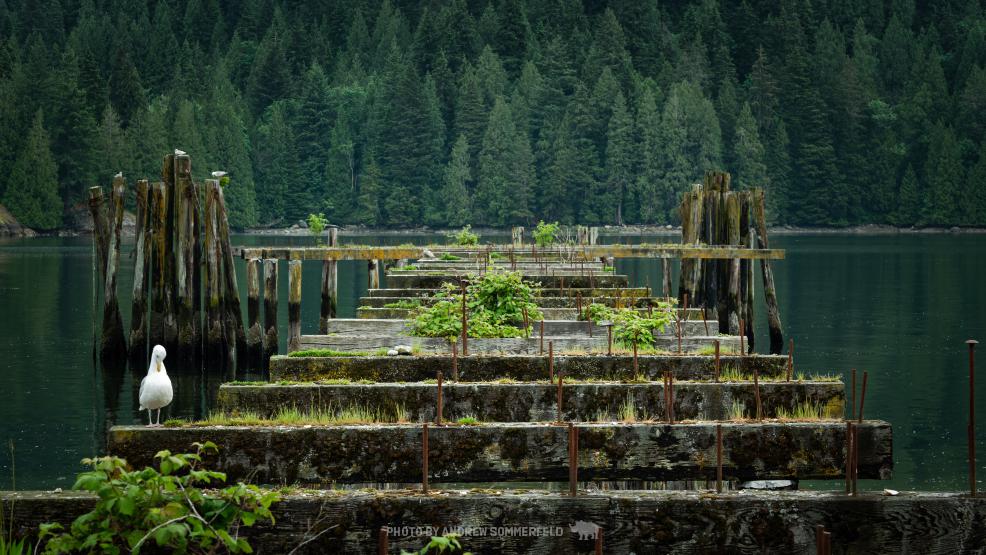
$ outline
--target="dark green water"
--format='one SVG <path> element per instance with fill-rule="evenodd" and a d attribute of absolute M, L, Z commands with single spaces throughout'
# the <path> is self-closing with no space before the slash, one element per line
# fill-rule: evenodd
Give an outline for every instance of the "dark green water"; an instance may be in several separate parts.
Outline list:
<path fill-rule="evenodd" d="M 986 339 L 986 237 L 971 235 L 884 236 L 818 235 L 775 237 L 771 246 L 787 249 L 787 259 L 774 265 L 785 332 L 796 340 L 796 366 L 799 371 L 848 375 L 850 367 L 870 372 L 865 416 L 889 420 L 894 426 L 895 477 L 892 481 L 871 484 L 880 488 L 949 490 L 966 488 L 967 338 Z M 92 363 L 92 250 L 90 238 L 0 239 L 0 438 L 0 490 L 12 487 L 12 462 L 16 462 L 17 489 L 70 487 L 82 457 L 99 453 L 104 445 L 103 434 L 108 424 L 140 422 L 135 391 L 145 371 L 105 372 Z M 259 378 L 170 366 L 168 370 L 176 386 L 176 398 L 166 415 L 198 419 L 208 413 L 219 383 L 229 379 Z M 354 317 L 357 298 L 366 291 L 366 263 L 344 262 L 339 265 L 340 317 Z M 308 262 L 303 273 L 303 334 L 317 330 L 320 265 Z M 636 285 L 660 284 L 660 263 L 655 260 L 627 260 L 616 263 L 619 271 L 630 274 Z M 127 244 L 120 284 L 125 323 L 129 325 L 132 262 Z M 310 238 L 234 237 L 236 245 L 306 244 Z M 343 242 L 387 244 L 436 240 L 432 236 L 342 238 Z M 757 330 L 763 352 L 767 330 L 762 305 L 758 303 Z M 287 299 L 286 267 L 281 267 L 280 299 Z M 986 416 L 986 390 L 981 389 L 977 411 Z M 281 306 L 281 338 L 286 336 L 286 306 Z M 982 421 L 980 438 L 986 438 L 986 421 Z"/>

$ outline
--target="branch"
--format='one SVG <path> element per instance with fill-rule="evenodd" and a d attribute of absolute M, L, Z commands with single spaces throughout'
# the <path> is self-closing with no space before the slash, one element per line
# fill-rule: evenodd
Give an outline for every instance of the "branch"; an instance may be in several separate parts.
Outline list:
<path fill-rule="evenodd" d="M 161 528 L 165 526 L 188 518 L 188 515 L 184 515 L 186 516 L 177 517 L 162 523 L 156 526 L 147 532 L 147 534 L 138 541 L 131 550 L 131 552 L 136 552 L 139 548 L 145 541 L 149 537 L 156 531 Z"/>

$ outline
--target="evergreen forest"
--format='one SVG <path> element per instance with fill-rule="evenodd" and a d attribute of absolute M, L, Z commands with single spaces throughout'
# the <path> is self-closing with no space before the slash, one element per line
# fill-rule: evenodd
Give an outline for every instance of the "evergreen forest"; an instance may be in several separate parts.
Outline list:
<path fill-rule="evenodd" d="M 986 9 L 982 0 L 698 0 L 689 2 L 610 0 L 0 0 L 0 200 L 24 225 L 45 231 L 65 226 L 65 211 L 85 200 L 87 187 L 108 184 L 119 170 L 130 180 L 160 176 L 162 156 L 177 147 L 191 154 L 195 179 L 205 179 L 213 169 L 230 172 L 226 198 L 234 227 L 287 226 L 320 211 L 333 223 L 386 227 L 525 226 L 540 220 L 599 225 L 676 223 L 678 198 L 710 168 L 731 171 L 734 188 L 764 187 L 773 223 L 806 226 L 848 226 L 871 223 L 904 226 L 986 226 Z"/>

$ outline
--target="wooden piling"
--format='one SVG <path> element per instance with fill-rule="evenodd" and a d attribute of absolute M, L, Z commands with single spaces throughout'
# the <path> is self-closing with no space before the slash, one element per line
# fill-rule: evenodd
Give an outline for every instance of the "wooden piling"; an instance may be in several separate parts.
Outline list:
<path fill-rule="evenodd" d="M 138 180 L 135 187 L 136 193 L 136 217 L 134 261 L 134 274 L 132 291 L 131 328 L 129 340 L 130 357 L 131 361 L 143 363 L 148 351 L 147 333 L 148 313 L 147 292 L 150 261 L 150 252 L 148 243 L 149 221 L 149 185 L 147 180 Z M 142 364 L 134 364 L 132 367 L 139 368 Z"/>
<path fill-rule="evenodd" d="M 511 227 L 511 242 L 512 246 L 517 247 L 523 247 L 523 237 L 524 227 Z"/>
<path fill-rule="evenodd" d="M 720 330 L 725 322 L 727 332 L 731 335 L 738 334 L 739 320 L 742 316 L 741 312 L 742 308 L 740 301 L 740 286 L 741 268 L 739 259 L 732 259 L 728 261 L 729 275 L 727 293 L 727 302 L 725 307 L 720 307 Z M 724 195 L 727 218 L 727 244 L 735 246 L 740 244 L 741 239 L 740 230 L 740 204 L 738 194 L 730 192 Z"/>
<path fill-rule="evenodd" d="M 219 228 L 217 206 L 215 194 L 211 187 L 207 187 L 203 224 L 205 237 L 203 243 L 204 253 L 205 309 L 205 329 L 204 354 L 207 361 L 211 362 L 216 361 L 222 364 L 226 362 L 228 351 L 226 347 L 227 339 L 224 321 L 224 310 L 222 280 L 222 251 L 219 241 Z"/>
<path fill-rule="evenodd" d="M 662 296 L 665 298 L 670 298 L 672 285 L 671 266 L 671 261 L 667 258 L 661 258 L 662 270 Z"/>
<path fill-rule="evenodd" d="M 260 320 L 260 288 L 261 260 L 257 258 L 250 258 L 246 265 L 248 327 L 246 331 L 247 353 L 247 361 L 252 368 L 262 367 L 264 333 Z"/>
<path fill-rule="evenodd" d="M 301 293 L 302 271 L 302 260 L 291 260 L 289 263 L 289 286 L 288 309 L 288 344 L 287 349 L 289 353 L 300 350 L 301 342 Z"/>
<path fill-rule="evenodd" d="M 188 155 L 174 156 L 175 241 L 174 246 L 177 310 L 178 342 L 178 351 L 175 355 L 179 360 L 188 361 L 194 360 L 200 339 L 199 326 L 195 319 L 197 302 L 194 283 L 196 267 L 194 228 L 194 191 L 191 178 L 191 163 Z"/>
<path fill-rule="evenodd" d="M 89 189 L 89 209 L 93 222 L 93 236 L 96 247 L 97 259 L 96 263 L 99 270 L 99 279 L 101 283 L 105 282 L 107 254 L 109 243 L 109 225 L 107 219 L 104 197 L 102 187 L 96 186 Z"/>
<path fill-rule="evenodd" d="M 169 282 L 169 277 L 172 258 L 168 250 L 168 228 L 167 224 L 168 204 L 168 195 L 165 182 L 157 182 L 151 188 L 150 223 L 150 246 L 152 263 L 149 279 L 151 286 L 151 304 L 148 340 L 150 344 L 161 344 L 167 349 L 174 347 L 177 341 L 177 325 L 172 308 L 173 299 Z"/>
<path fill-rule="evenodd" d="M 336 318 L 338 294 L 337 288 L 338 272 L 337 260 L 324 260 L 322 265 L 321 284 L 320 325 L 320 333 L 325 335 L 328 331 L 328 319 Z M 330 227 L 328 231 L 328 247 L 334 247 L 338 245 L 338 227 Z"/>
<path fill-rule="evenodd" d="M 128 353 L 122 320 L 117 295 L 117 277 L 119 266 L 120 251 L 123 217 L 123 207 L 125 188 L 123 176 L 117 176 L 112 185 L 109 239 L 106 263 L 106 272 L 104 286 L 104 304 L 102 330 L 100 345 L 100 360 L 106 366 L 115 366 L 125 362 Z"/>
<path fill-rule="evenodd" d="M 761 259 L 760 263 L 763 283 L 764 299 L 767 309 L 770 344 L 769 350 L 770 354 L 781 354 L 783 347 L 783 334 L 773 276 L 768 259 Z M 766 225 L 764 190 L 758 189 L 754 191 L 755 197 L 752 206 L 757 233 L 758 247 L 764 249 L 769 248 Z"/>
<path fill-rule="evenodd" d="M 208 180 L 208 186 L 217 193 L 217 220 L 219 228 L 219 239 L 223 261 L 223 276 L 225 325 L 229 351 L 234 352 L 243 359 L 246 343 L 239 297 L 239 293 L 237 288 L 235 264 L 231 246 L 228 219 L 222 188 L 218 180 Z"/>
<path fill-rule="evenodd" d="M 277 286 L 278 276 L 278 264 L 276 259 L 265 259 L 263 263 L 264 269 L 264 355 L 263 359 L 264 367 L 268 367 L 270 357 L 278 353 L 278 335 L 277 322 L 278 300 Z"/>

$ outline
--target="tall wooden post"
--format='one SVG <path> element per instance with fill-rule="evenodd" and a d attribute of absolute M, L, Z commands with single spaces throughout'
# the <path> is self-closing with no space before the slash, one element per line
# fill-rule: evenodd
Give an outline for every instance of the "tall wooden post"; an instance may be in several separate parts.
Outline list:
<path fill-rule="evenodd" d="M 337 300 L 338 296 L 337 289 L 338 263 L 334 260 L 324 260 L 322 265 L 321 284 L 320 323 L 319 329 L 321 334 L 326 334 L 328 331 L 328 319 L 335 318 L 337 313 Z M 333 247 L 338 246 L 338 228 L 333 226 L 328 229 L 328 246 Z"/>
<path fill-rule="evenodd" d="M 761 258 L 760 263 L 763 282 L 764 298 L 767 309 L 770 344 L 769 350 L 770 354 L 780 354 L 783 349 L 783 332 L 779 312 L 774 281 L 769 261 Z M 755 197 L 752 204 L 759 248 L 765 249 L 769 247 L 765 218 L 765 206 L 764 192 L 761 188 L 754 192 Z"/>
<path fill-rule="evenodd" d="M 288 265 L 289 273 L 288 319 L 289 321 L 288 342 L 287 349 L 288 353 L 295 351 L 300 350 L 301 338 L 301 294 L 302 272 L 302 260 L 290 260 Z"/>
<path fill-rule="evenodd" d="M 96 246 L 97 263 L 99 278 L 101 282 L 105 281 L 106 264 L 109 241 L 109 232 L 102 187 L 97 186 L 89 188 L 89 207 L 90 213 L 93 219 L 93 235 Z"/>
<path fill-rule="evenodd" d="M 235 352 L 241 358 L 245 357 L 245 338 L 238 290 L 236 280 L 235 260 L 233 256 L 226 208 L 222 189 L 218 180 L 208 180 L 208 187 L 216 193 L 218 200 L 217 205 L 217 222 L 219 226 L 219 241 L 222 254 L 223 276 L 225 327 L 229 350 L 231 354 Z"/>
<path fill-rule="evenodd" d="M 736 334 L 739 330 L 739 319 L 742 318 L 740 299 L 740 259 L 731 259 L 729 263 L 728 302 L 725 307 L 720 307 L 720 330 L 725 322 L 729 334 Z M 725 202 L 727 221 L 728 244 L 732 246 L 739 246 L 741 241 L 740 228 L 740 204 L 738 195 L 734 192 L 725 193 Z"/>
<path fill-rule="evenodd" d="M 263 345 L 264 336 L 260 320 L 260 281 L 261 261 L 257 258 L 252 258 L 247 261 L 247 297 L 248 327 L 246 331 L 247 353 L 248 364 L 252 367 L 262 367 Z"/>
<path fill-rule="evenodd" d="M 368 289 L 380 289 L 380 276 L 379 269 L 380 265 L 379 260 L 368 260 Z"/>
<path fill-rule="evenodd" d="M 124 180 L 122 176 L 114 177 L 111 199 L 112 209 L 110 221 L 111 227 L 107 251 L 106 268 L 106 273 L 104 285 L 104 305 L 102 331 L 100 347 L 100 360 L 105 365 L 117 365 L 126 360 L 128 351 L 117 296 L 117 275 L 119 263 L 123 216 L 123 199 L 125 192 Z"/>
<path fill-rule="evenodd" d="M 179 155 L 174 157 L 175 193 L 175 260 L 177 301 L 178 351 L 175 356 L 180 360 L 191 360 L 195 358 L 199 337 L 198 323 L 195 321 L 196 307 L 198 300 L 195 296 L 194 280 L 196 268 L 194 225 L 194 191 L 191 178 L 191 163 L 188 155 Z"/>
<path fill-rule="evenodd" d="M 161 181 L 151 186 L 150 223 L 150 246 L 152 263 L 150 277 L 151 293 L 150 332 L 148 340 L 150 344 L 162 344 L 166 349 L 176 344 L 177 326 L 172 309 L 171 289 L 168 282 L 169 267 L 171 259 L 167 249 L 168 241 L 167 237 L 168 231 L 167 225 L 168 199 L 166 184 Z"/>
<path fill-rule="evenodd" d="M 276 259 L 265 259 L 263 263 L 265 284 L 264 291 L 264 368 L 268 367 L 270 357 L 277 354 L 278 346 L 277 314 L 278 306 L 277 284 L 278 278 L 278 268 Z"/>
<path fill-rule="evenodd" d="M 670 298 L 672 285 L 671 266 L 670 258 L 661 258 L 662 266 L 662 296 L 665 298 Z"/>
<path fill-rule="evenodd" d="M 206 307 L 205 342 L 204 352 L 207 360 L 212 361 L 217 360 L 222 361 L 226 356 L 228 351 L 225 347 L 227 340 L 223 317 L 223 289 L 221 285 L 222 262 L 222 252 L 219 243 L 219 227 L 217 209 L 218 200 L 214 191 L 210 185 L 206 190 L 206 197 L 204 221 L 205 276 L 205 303 Z"/>
<path fill-rule="evenodd" d="M 523 237 L 524 227 L 511 227 L 511 244 L 515 247 L 523 247 Z"/>
<path fill-rule="evenodd" d="M 146 357 L 148 349 L 147 324 L 148 312 L 147 297 L 148 273 L 150 262 L 150 251 L 147 244 L 149 227 L 149 185 L 147 180 L 137 180 L 136 185 L 136 240 L 134 258 L 134 273 L 132 293 L 131 329 L 129 339 L 130 359 L 135 362 L 133 368 L 139 368 Z"/>
<path fill-rule="evenodd" d="M 589 227 L 589 233 L 588 237 L 589 245 L 596 245 L 598 241 L 599 233 L 599 227 L 595 226 Z"/>

